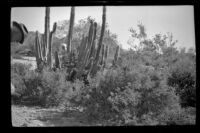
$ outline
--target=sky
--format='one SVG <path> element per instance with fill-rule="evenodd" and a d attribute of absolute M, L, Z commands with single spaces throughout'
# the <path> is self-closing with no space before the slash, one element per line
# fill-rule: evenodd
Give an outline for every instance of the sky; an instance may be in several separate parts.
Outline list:
<path fill-rule="evenodd" d="M 108 27 L 112 33 L 116 33 L 118 37 L 118 41 L 124 49 L 128 49 L 130 47 L 127 43 L 131 35 L 129 31 L 131 27 L 136 30 L 138 29 L 137 24 L 141 23 L 145 26 L 147 34 L 149 38 L 158 33 L 165 34 L 168 32 L 172 33 L 175 40 L 178 40 L 176 47 L 187 47 L 185 48 L 195 47 L 195 36 L 194 29 L 195 31 L 194 22 L 194 11 L 193 6 L 107 6 L 106 22 L 108 23 Z M 25 24 L 29 31 L 38 31 L 42 33 L 44 32 L 44 25 L 45 7 L 16 7 L 11 9 L 11 21 L 16 21 Z M 76 6 L 75 9 L 75 23 L 78 23 L 79 20 L 86 18 L 90 16 L 100 23 L 102 22 L 102 6 Z M 50 7 L 50 30 L 53 26 L 53 23 L 58 21 L 65 20 L 70 18 L 70 6 L 63 7 Z"/>

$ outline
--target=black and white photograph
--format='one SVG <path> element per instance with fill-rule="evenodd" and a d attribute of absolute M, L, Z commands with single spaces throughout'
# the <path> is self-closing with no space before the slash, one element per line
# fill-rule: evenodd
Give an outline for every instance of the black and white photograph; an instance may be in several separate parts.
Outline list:
<path fill-rule="evenodd" d="M 125 5 L 118 6 L 112 5 L 76 6 L 64 5 L 62 6 L 35 6 L 29 7 L 21 6 L 11 7 L 10 16 L 10 59 L 11 87 L 10 91 L 11 95 L 11 121 L 13 127 L 89 127 L 96 126 L 100 127 L 107 126 L 149 126 L 190 125 L 196 125 L 196 54 L 194 5 Z"/>

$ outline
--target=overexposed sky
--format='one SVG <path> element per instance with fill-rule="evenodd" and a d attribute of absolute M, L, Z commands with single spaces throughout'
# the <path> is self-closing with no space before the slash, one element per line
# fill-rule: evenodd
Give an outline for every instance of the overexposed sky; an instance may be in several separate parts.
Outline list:
<path fill-rule="evenodd" d="M 194 19 L 194 12 L 193 6 L 107 6 L 107 20 L 108 26 L 111 32 L 118 34 L 118 42 L 122 44 L 122 47 L 126 49 L 130 47 L 127 43 L 130 36 L 129 28 L 132 27 L 137 30 L 137 25 L 140 21 L 146 28 L 147 36 L 151 38 L 154 35 L 158 33 L 164 34 L 168 32 L 171 32 L 176 40 L 178 40 L 177 47 L 184 47 L 188 48 L 191 47 L 195 47 Z M 44 25 L 45 7 L 16 7 L 11 9 L 11 21 L 17 21 L 25 24 L 29 31 L 34 31 L 38 30 L 40 32 L 44 32 Z M 90 6 L 86 7 L 83 6 L 75 8 L 75 24 L 81 19 L 87 18 L 89 16 L 93 17 L 97 22 L 101 23 L 102 19 L 102 6 Z M 70 7 L 50 7 L 50 27 L 52 30 L 53 23 L 65 19 L 69 19 L 70 15 Z"/>

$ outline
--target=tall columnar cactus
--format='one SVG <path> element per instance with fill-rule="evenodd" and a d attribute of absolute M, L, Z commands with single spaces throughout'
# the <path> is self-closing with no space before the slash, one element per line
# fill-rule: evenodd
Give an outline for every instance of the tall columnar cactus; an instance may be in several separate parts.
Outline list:
<path fill-rule="evenodd" d="M 56 50 L 54 55 L 55 59 L 55 67 L 60 69 L 61 67 L 60 58 L 59 60 L 58 52 Z"/>
<path fill-rule="evenodd" d="M 71 51 L 71 43 L 73 31 L 74 22 L 75 14 L 75 7 L 71 7 L 71 11 L 70 20 L 70 24 L 67 38 L 66 41 L 67 39 L 67 44 L 66 42 L 67 46 L 67 53 L 70 53 Z"/>
<path fill-rule="evenodd" d="M 93 36 L 94 34 L 91 47 L 90 51 L 91 50 L 89 57 L 90 58 L 94 56 L 95 54 L 95 49 L 96 39 L 95 41 L 96 37 L 97 28 L 97 24 L 98 23 L 94 22 L 94 29 Z"/>
<path fill-rule="evenodd" d="M 83 75 L 84 74 L 89 74 L 92 76 L 94 76 L 100 68 L 98 67 L 100 66 L 104 66 L 105 62 L 106 57 L 107 59 L 108 50 L 108 46 L 105 46 L 102 44 L 104 36 L 106 20 L 106 7 L 104 6 L 103 8 L 102 23 L 100 36 L 97 47 L 96 49 L 96 45 L 97 39 L 96 41 L 97 27 L 97 23 L 92 20 L 90 22 L 90 27 L 88 33 L 88 35 L 83 35 L 82 38 L 81 42 L 77 49 L 77 55 L 78 53 L 77 61 L 75 66 L 77 71 L 77 75 L 75 76 L 79 77 Z M 62 57 L 67 57 L 62 59 L 62 62 L 67 62 L 67 60 L 71 61 L 71 58 L 74 56 L 70 56 L 74 53 L 71 50 L 71 43 L 73 28 L 74 23 L 74 19 L 75 11 L 73 6 L 71 9 L 70 23 L 69 26 L 69 31 L 66 41 L 67 39 L 67 54 Z M 70 68 L 71 66 L 68 64 L 73 64 L 75 62 L 70 62 L 66 64 L 67 68 Z"/>
<path fill-rule="evenodd" d="M 105 67 L 108 54 L 108 50 L 109 48 L 107 44 L 106 46 L 104 56 L 103 67 Z"/>
<path fill-rule="evenodd" d="M 91 74 L 89 75 L 94 76 L 97 72 L 99 69 L 99 65 L 102 69 L 102 65 L 104 67 L 105 65 L 108 53 L 108 46 L 104 46 L 104 44 L 102 44 L 104 36 L 106 21 L 106 8 L 104 5 L 103 9 L 102 22 L 101 31 L 97 47 L 96 46 L 97 23 L 92 20 L 91 19 L 89 31 L 87 36 L 83 35 L 82 38 L 81 44 L 79 46 L 76 50 L 76 56 L 73 50 L 72 52 L 72 45 L 71 43 L 73 31 L 75 12 L 75 7 L 72 7 L 71 10 L 70 21 L 68 35 L 66 38 L 67 44 L 67 51 L 66 55 L 63 56 L 62 61 L 63 62 L 62 66 L 70 68 L 72 67 L 76 67 L 78 71 L 78 76 L 80 76 L 86 72 L 86 74 Z M 43 64 L 46 64 L 52 67 L 53 67 L 52 62 L 52 43 L 53 33 L 55 33 L 56 27 L 56 23 L 54 23 L 53 29 L 51 32 L 49 31 L 50 15 L 50 8 L 48 7 L 46 8 L 45 23 L 45 32 L 44 36 L 40 37 L 37 31 L 36 36 L 36 58 L 38 66 L 43 66 Z M 61 68 L 61 63 L 58 54 L 57 50 L 54 55 L 55 59 L 55 67 L 57 68 Z M 118 57 L 115 57 L 115 61 L 116 59 Z"/>
<path fill-rule="evenodd" d="M 50 67 L 51 68 L 53 67 L 52 60 L 52 42 L 53 34 L 55 33 L 57 25 L 58 24 L 54 23 L 53 30 L 51 32 L 49 31 L 50 15 L 50 7 L 46 7 L 45 16 L 45 31 L 44 35 L 39 35 L 38 31 L 36 32 L 35 45 L 36 53 L 35 51 L 36 57 L 37 65 L 39 69 L 42 69 L 44 65 L 46 65 Z"/>
<path fill-rule="evenodd" d="M 47 61 L 47 58 L 46 58 L 48 54 L 49 50 L 48 52 L 49 42 L 50 27 L 50 7 L 46 7 L 45 10 L 45 25 L 44 40 L 45 45 L 44 50 L 44 55 Z"/>
<path fill-rule="evenodd" d="M 55 33 L 57 25 L 57 23 L 54 23 L 52 31 L 51 30 L 49 38 L 49 42 L 48 46 L 49 44 L 48 49 L 49 47 L 48 51 L 47 64 L 50 65 L 51 69 L 53 67 L 52 58 L 52 48 L 53 36 L 54 32 Z"/>
<path fill-rule="evenodd" d="M 39 47 L 40 41 L 39 43 L 39 38 L 38 31 L 36 31 L 35 44 L 35 53 L 37 65 L 38 67 L 40 63 L 40 60 L 39 60 L 41 57 L 41 52 L 40 54 L 41 51 Z"/>
<path fill-rule="evenodd" d="M 103 65 L 104 59 L 104 44 L 102 44 L 101 53 L 101 58 L 99 62 L 99 65 Z"/>
<path fill-rule="evenodd" d="M 93 65 L 90 72 L 91 76 L 93 76 L 97 73 L 98 67 L 99 57 L 101 48 L 104 35 L 106 20 L 106 8 L 104 5 L 103 9 L 102 22 L 101 33 L 100 38 L 98 44 L 98 46 L 94 61 Z"/>
<path fill-rule="evenodd" d="M 42 50 L 41 46 L 42 48 L 43 45 L 43 41 L 41 41 L 41 35 L 40 37 L 38 31 L 36 31 L 35 46 L 35 53 L 37 65 L 37 67 L 40 71 L 43 67 L 44 61 Z"/>
<path fill-rule="evenodd" d="M 119 46 L 117 46 L 116 51 L 114 56 L 113 65 L 116 65 L 117 59 L 118 61 L 119 53 Z"/>

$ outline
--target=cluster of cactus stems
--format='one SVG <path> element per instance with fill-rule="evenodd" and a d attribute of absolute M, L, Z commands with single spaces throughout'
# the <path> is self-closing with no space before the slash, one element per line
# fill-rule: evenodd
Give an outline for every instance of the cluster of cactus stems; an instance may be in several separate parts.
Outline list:
<path fill-rule="evenodd" d="M 40 35 L 37 30 L 37 33 L 36 31 L 35 46 L 35 53 L 37 65 L 37 67 L 40 71 L 44 66 L 45 65 L 49 66 L 51 68 L 53 67 L 52 58 L 52 42 L 53 34 L 55 33 L 57 25 L 58 24 L 54 23 L 53 28 L 53 29 L 50 33 L 50 7 L 46 7 L 45 18 L 45 31 L 44 35 Z"/>
<path fill-rule="evenodd" d="M 69 63 L 68 68 L 70 68 L 70 65 L 77 70 L 77 74 L 76 76 L 78 77 L 84 74 L 88 75 L 93 76 L 98 72 L 98 70 L 105 68 L 108 55 L 108 51 L 109 49 L 108 45 L 102 43 L 103 41 L 106 23 L 106 7 L 104 6 L 103 8 L 102 23 L 100 36 L 97 44 L 97 40 L 96 38 L 97 30 L 97 23 L 92 20 L 90 22 L 90 26 L 89 30 L 88 35 L 82 35 L 82 39 L 80 44 L 75 50 L 72 46 L 72 38 L 74 22 L 75 14 L 75 7 L 71 7 L 70 21 L 68 34 L 66 37 L 67 48 L 66 53 L 63 57 L 65 58 L 60 59 L 58 55 L 58 51 L 57 50 L 54 54 L 55 62 L 55 67 L 59 69 L 60 69 L 62 65 L 61 64 L 65 62 L 66 58 L 67 58 Z M 36 50 L 36 57 L 38 68 L 43 65 L 46 64 L 51 68 L 53 67 L 52 60 L 52 37 L 55 32 L 56 28 L 56 23 L 54 23 L 53 29 L 51 32 L 49 31 L 50 17 L 50 8 L 46 6 L 45 23 L 45 31 L 44 36 L 40 37 L 37 31 L 36 34 L 36 38 L 35 42 Z M 119 54 L 119 45 L 116 50 L 116 51 L 113 62 L 115 64 L 118 58 Z"/>
<path fill-rule="evenodd" d="M 105 58 L 104 52 L 105 53 L 104 49 L 104 45 L 102 44 L 104 35 L 106 19 L 106 8 L 104 5 L 103 9 L 102 24 L 100 37 L 98 42 L 97 49 L 95 48 L 96 42 L 97 24 L 97 23 L 91 20 L 90 22 L 90 26 L 89 31 L 87 36 L 85 36 L 83 35 L 81 43 L 77 49 L 78 56 L 77 67 L 78 72 L 77 76 L 81 76 L 83 74 L 88 74 L 92 76 L 94 76 L 97 72 L 101 66 L 103 66 Z M 107 53 L 106 54 L 107 56 Z"/>

